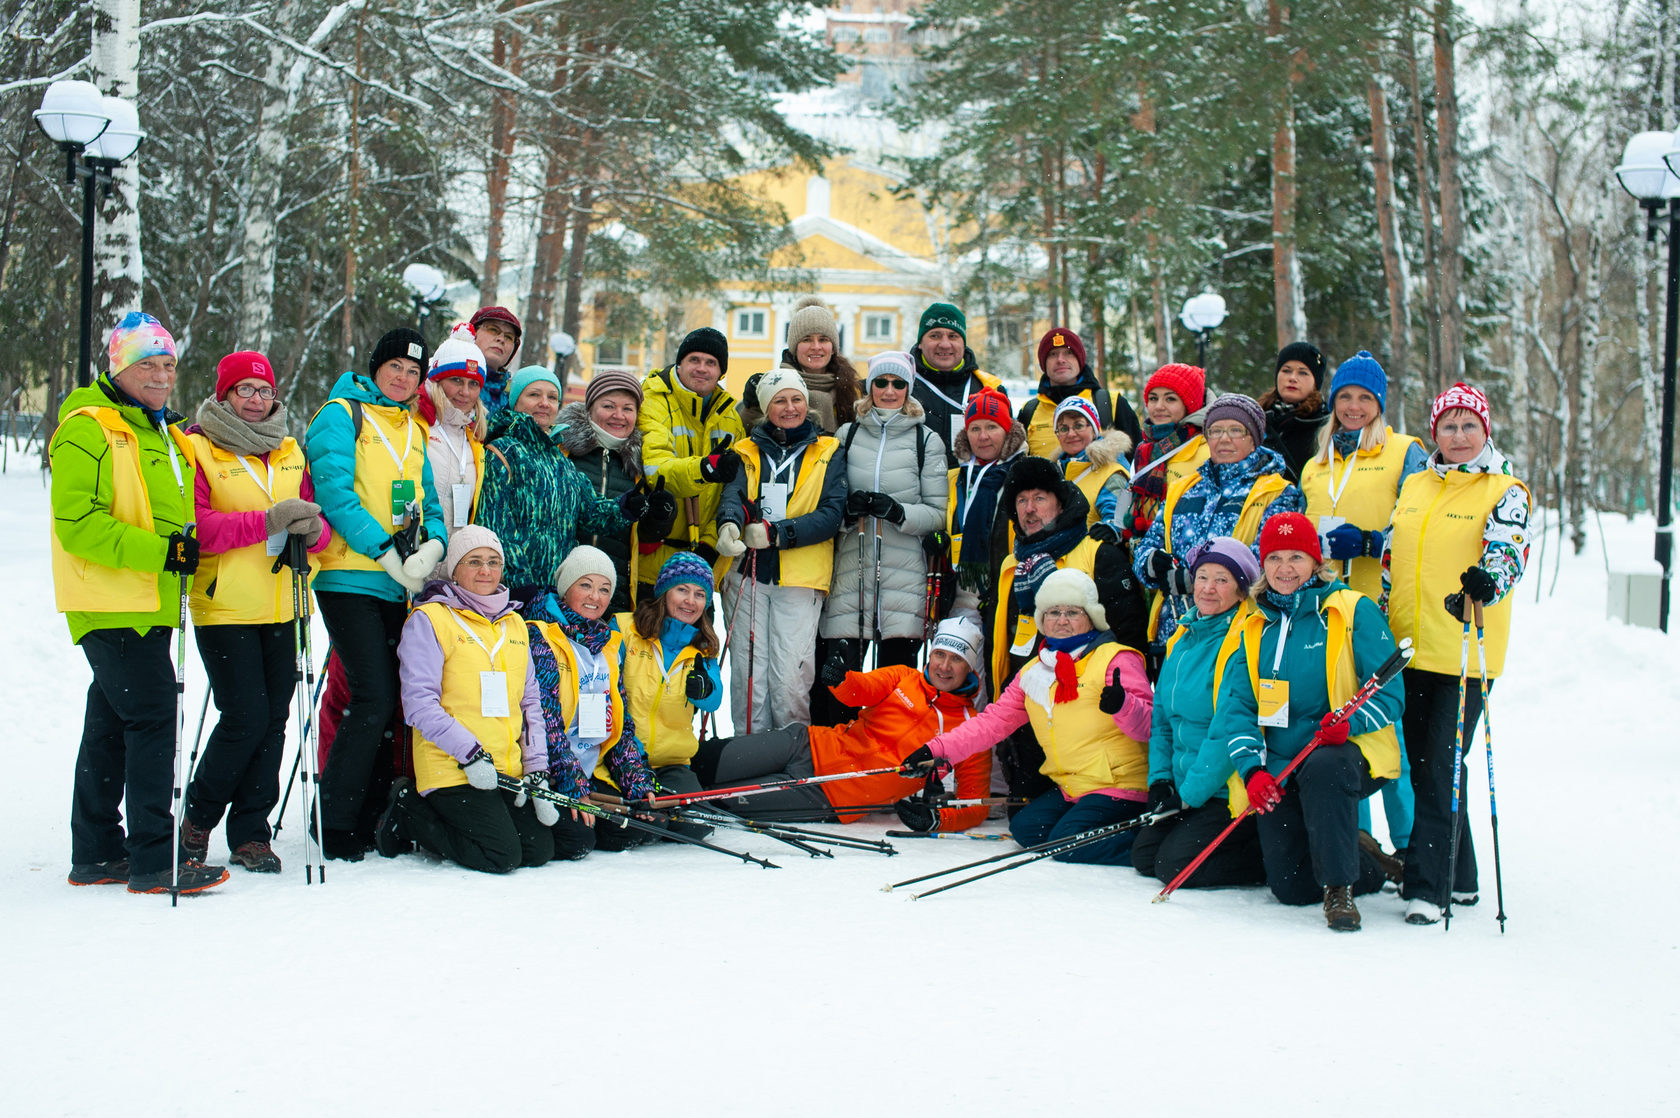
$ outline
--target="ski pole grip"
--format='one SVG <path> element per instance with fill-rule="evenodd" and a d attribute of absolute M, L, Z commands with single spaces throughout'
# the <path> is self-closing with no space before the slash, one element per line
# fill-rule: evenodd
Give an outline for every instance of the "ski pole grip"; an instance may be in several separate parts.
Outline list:
<path fill-rule="evenodd" d="M 1474 626 L 1479 631 L 1484 628 L 1484 623 L 1483 606 L 1482 602 L 1476 599 L 1469 599 L 1472 605 Z"/>

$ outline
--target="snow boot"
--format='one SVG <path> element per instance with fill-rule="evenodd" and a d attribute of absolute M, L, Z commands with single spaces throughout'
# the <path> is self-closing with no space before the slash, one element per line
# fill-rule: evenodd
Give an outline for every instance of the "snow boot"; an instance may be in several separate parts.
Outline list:
<path fill-rule="evenodd" d="M 1440 907 L 1426 900 L 1415 898 L 1408 902 L 1405 914 L 1405 921 L 1409 924 L 1424 926 L 1436 924 L 1441 918 L 1442 912 Z"/>
<path fill-rule="evenodd" d="M 1399 857 L 1385 853 L 1380 842 L 1367 832 L 1360 831 L 1358 835 L 1358 846 L 1361 851 L 1369 855 L 1381 871 L 1385 880 L 1397 886 L 1403 881 L 1404 863 Z"/>
<path fill-rule="evenodd" d="M 181 822 L 180 836 L 181 858 L 182 863 L 193 862 L 204 863 L 208 856 L 208 849 L 211 832 L 208 828 L 201 828 L 194 824 L 188 818 L 183 818 Z"/>
<path fill-rule="evenodd" d="M 407 796 L 415 794 L 413 782 L 409 777 L 399 777 L 393 782 L 388 797 L 387 806 L 378 823 L 375 833 L 376 848 L 381 857 L 394 858 L 413 851 L 414 842 L 404 831 L 402 825 L 406 809 L 403 801 Z"/>
<path fill-rule="evenodd" d="M 282 863 L 267 841 L 250 841 L 239 845 L 230 855 L 230 862 L 238 865 L 252 872 L 279 874 L 282 869 Z"/>
<path fill-rule="evenodd" d="M 1452 902 L 1455 907 L 1470 907 L 1476 905 L 1479 900 L 1479 893 L 1475 892 L 1462 892 L 1454 891 L 1452 898 Z"/>
<path fill-rule="evenodd" d="M 1351 886 L 1327 886 L 1324 891 L 1323 902 L 1324 912 L 1329 929 L 1340 932 L 1350 932 L 1359 930 L 1361 925 L 1361 917 L 1352 897 Z"/>
<path fill-rule="evenodd" d="M 85 886 L 115 884 L 126 884 L 129 879 L 129 863 L 126 857 L 103 862 L 73 864 L 67 879 L 70 885 Z"/>
<path fill-rule="evenodd" d="M 201 892 L 215 887 L 229 880 L 229 872 L 225 867 L 193 862 L 181 864 L 179 868 L 179 894 L 186 895 Z M 144 894 L 168 894 L 173 891 L 174 875 L 170 867 L 153 873 L 138 875 L 130 875 L 127 886 L 129 893 Z"/>

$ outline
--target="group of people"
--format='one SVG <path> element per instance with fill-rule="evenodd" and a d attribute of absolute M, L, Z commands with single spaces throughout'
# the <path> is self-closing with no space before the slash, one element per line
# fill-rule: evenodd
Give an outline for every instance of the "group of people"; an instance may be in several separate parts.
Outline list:
<path fill-rule="evenodd" d="M 260 352 L 229 353 L 191 424 L 170 410 L 176 346 L 158 320 L 132 312 L 111 332 L 108 373 L 66 397 L 51 448 L 56 601 L 94 671 L 76 772 L 70 882 L 194 893 L 228 880 L 208 851 L 219 826 L 235 866 L 278 873 L 269 827 L 298 669 L 300 619 L 318 607 L 332 645 L 319 713 L 320 847 L 327 858 L 424 852 L 499 873 L 709 830 L 673 816 L 656 828 L 599 827 L 592 805 L 788 781 L 788 786 L 719 801 L 732 811 L 848 822 L 888 809 L 915 832 L 972 828 L 1000 808 L 1023 846 L 1109 830 L 1056 856 L 1175 880 L 1237 819 L 1185 885 L 1266 884 L 1283 904 L 1321 903 L 1331 929 L 1357 929 L 1356 896 L 1395 882 L 1414 924 L 1476 899 L 1476 856 L 1454 794 L 1454 740 L 1475 730 L 1485 688 L 1460 683 L 1472 608 L 1485 608 L 1487 686 L 1502 668 L 1512 591 L 1527 558 L 1528 493 L 1494 445 L 1487 397 L 1459 383 L 1432 402 L 1429 450 L 1385 421 L 1387 375 L 1365 351 L 1332 368 L 1311 344 L 1285 345 L 1264 396 L 1209 395 L 1202 368 L 1168 363 L 1146 380 L 1139 415 L 1095 376 L 1078 333 L 1056 326 L 1038 341 L 1038 392 L 1018 408 L 975 360 L 961 309 L 936 302 L 922 314 L 914 347 L 848 362 L 833 312 L 812 296 L 796 305 L 781 363 L 729 394 L 727 339 L 708 327 L 684 336 L 670 365 L 642 377 L 600 370 L 571 404 L 550 369 L 515 365 L 521 324 L 505 307 L 483 307 L 433 351 L 417 331 L 398 327 L 378 339 L 365 372 L 345 372 L 297 442 L 270 363 Z M 186 793 L 177 846 L 169 808 L 178 697 L 170 645 L 188 610 L 218 716 Z M 1412 640 L 1410 666 L 1345 717 L 1334 715 L 1394 652 L 1398 637 Z M 1393 853 L 1372 837 L 1367 799 L 1380 792 Z M 714 734 L 727 657 L 733 736 Z"/>

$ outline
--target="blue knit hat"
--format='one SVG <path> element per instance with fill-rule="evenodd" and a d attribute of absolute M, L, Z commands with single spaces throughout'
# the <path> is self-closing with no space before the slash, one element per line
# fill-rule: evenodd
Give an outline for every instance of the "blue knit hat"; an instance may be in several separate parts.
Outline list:
<path fill-rule="evenodd" d="M 660 569 L 654 588 L 654 597 L 661 598 L 674 586 L 685 583 L 698 586 L 710 595 L 714 588 L 712 567 L 694 552 L 680 551 L 672 555 Z"/>
<path fill-rule="evenodd" d="M 1336 370 L 1331 383 L 1330 400 L 1333 408 L 1336 395 L 1342 388 L 1351 386 L 1364 388 L 1375 396 L 1381 410 L 1386 411 L 1386 396 L 1387 380 L 1385 371 L 1368 351 L 1362 350 L 1343 362 Z"/>
<path fill-rule="evenodd" d="M 535 382 L 544 381 L 553 384 L 558 392 L 563 391 L 557 377 L 546 367 L 539 365 L 529 365 L 521 368 L 510 378 L 507 399 L 510 407 L 517 402 L 522 393 Z"/>

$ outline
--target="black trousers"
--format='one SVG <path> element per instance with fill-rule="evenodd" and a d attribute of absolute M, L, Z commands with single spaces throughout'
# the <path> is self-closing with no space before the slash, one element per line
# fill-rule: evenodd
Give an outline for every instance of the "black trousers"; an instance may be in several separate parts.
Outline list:
<path fill-rule="evenodd" d="M 777 730 L 703 742 L 691 765 L 706 788 L 722 788 L 737 785 L 815 776 L 807 726 L 793 724 Z M 832 822 L 838 819 L 820 786 L 809 785 L 721 801 L 720 806 L 747 817 L 787 818 L 796 817 Z"/>
<path fill-rule="evenodd" d="M 1200 807 L 1183 809 L 1180 813 L 1140 830 L 1133 844 L 1131 854 L 1132 863 L 1139 873 L 1168 883 L 1178 876 L 1231 822 L 1228 800 L 1216 797 Z M 1254 815 L 1246 817 L 1181 887 L 1186 888 L 1263 884 L 1266 879 Z"/>
<path fill-rule="evenodd" d="M 317 591 L 319 607 L 334 648 L 344 668 L 351 696 L 321 774 L 323 821 L 326 830 L 371 834 L 383 807 L 394 770 L 397 744 L 392 723 L 399 696 L 397 646 L 407 613 L 406 604 L 354 593 Z"/>
<path fill-rule="evenodd" d="M 230 851 L 247 842 L 266 842 L 271 838 L 268 817 L 279 801 L 279 777 L 285 732 L 296 686 L 296 649 L 293 623 L 195 626 L 194 634 L 219 716 L 209 736 L 187 792 L 186 817 L 197 826 L 213 830 L 226 814 L 226 837 Z"/>
<path fill-rule="evenodd" d="M 501 874 L 519 867 L 543 866 L 555 856 L 555 843 L 549 829 L 538 822 L 531 802 L 515 808 L 516 793 L 506 790 L 480 790 L 464 785 L 433 790 L 425 796 L 407 795 L 397 802 L 403 806 L 402 829 L 427 849 L 468 869 Z"/>
<path fill-rule="evenodd" d="M 701 781 L 688 765 L 669 765 L 653 770 L 663 794 L 695 793 L 704 790 Z M 676 820 L 669 824 L 669 830 L 698 839 L 705 839 L 715 829 L 709 824 L 693 821 Z M 702 808 L 712 809 L 712 804 L 700 804 Z M 668 839 L 664 841 L 678 841 Z"/>
<path fill-rule="evenodd" d="M 1280 805 L 1258 818 L 1258 836 L 1268 885 L 1280 903 L 1295 905 L 1318 903 L 1326 886 L 1351 886 L 1355 895 L 1379 891 L 1384 880 L 1380 867 L 1358 847 L 1357 804 L 1377 790 L 1383 782 L 1370 776 L 1364 755 L 1355 743 L 1317 747 L 1293 772 Z"/>
<path fill-rule="evenodd" d="M 1458 677 L 1444 674 L 1410 669 L 1405 671 L 1406 701 L 1403 724 L 1415 801 L 1415 820 L 1400 893 L 1407 899 L 1423 899 L 1444 907 L 1447 901 L 1451 835 L 1452 763 L 1458 714 Z M 1461 762 L 1459 769 L 1460 806 L 1457 866 L 1451 888 L 1459 894 L 1478 891 L 1478 872 L 1471 831 L 1466 821 L 1463 800 L 1467 767 Z M 1467 753 L 1482 713 L 1483 703 L 1478 680 L 1467 680 L 1464 708 L 1464 746 Z"/>
<path fill-rule="evenodd" d="M 175 753 L 176 690 L 171 648 L 176 630 L 155 626 L 142 635 L 133 629 L 93 630 L 79 642 L 95 676 L 87 694 L 83 732 L 77 757 L 72 804 L 72 862 L 104 862 L 129 857 L 131 874 L 157 873 L 171 868 L 174 827 L 170 809 Z"/>

